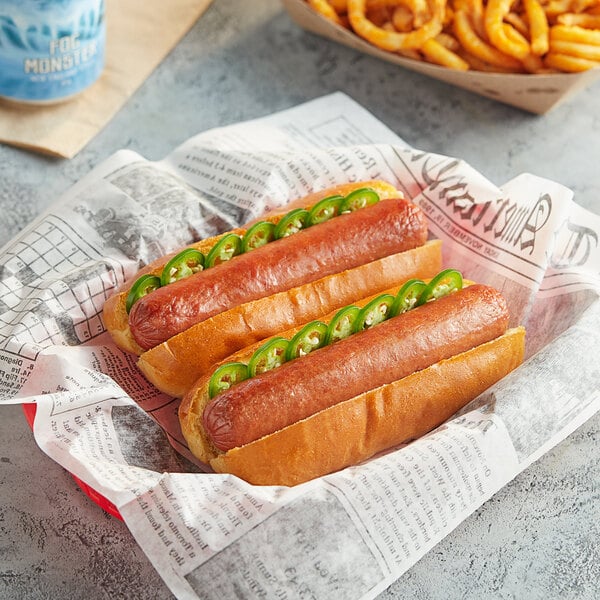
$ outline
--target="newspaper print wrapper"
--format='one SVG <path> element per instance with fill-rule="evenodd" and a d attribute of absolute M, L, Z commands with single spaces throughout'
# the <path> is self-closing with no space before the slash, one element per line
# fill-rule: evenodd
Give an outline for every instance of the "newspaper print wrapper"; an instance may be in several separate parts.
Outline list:
<path fill-rule="evenodd" d="M 339 92 L 260 120 L 212 130 L 192 138 L 160 162 L 150 162 L 130 151 L 117 152 L 69 190 L 52 208 L 1 250 L 0 379 L 4 403 L 38 403 L 33 432 L 40 449 L 113 504 L 172 592 L 179 598 L 216 598 L 233 596 L 374 598 L 520 471 L 591 417 L 599 409 L 600 291 L 600 217 L 580 208 L 563 185 L 525 174 L 498 188 L 461 160 L 413 149 L 351 99 Z M 186 243 L 228 229 L 309 192 L 343 181 L 385 178 L 416 200 L 428 216 L 431 235 L 443 239 L 444 263 L 461 269 L 466 277 L 496 286 L 508 297 L 513 323 L 527 326 L 527 362 L 446 423 L 424 437 L 358 465 L 292 488 L 252 486 L 233 476 L 212 473 L 189 454 L 176 419 L 178 402 L 154 389 L 136 369 L 135 358 L 114 347 L 99 316 L 105 299 L 143 264 Z"/>

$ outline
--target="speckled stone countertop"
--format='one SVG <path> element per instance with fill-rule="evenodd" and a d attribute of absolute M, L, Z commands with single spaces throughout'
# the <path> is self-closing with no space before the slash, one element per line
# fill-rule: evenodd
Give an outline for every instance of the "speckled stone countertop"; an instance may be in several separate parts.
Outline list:
<path fill-rule="evenodd" d="M 117 149 L 130 147 L 150 159 L 159 159 L 190 136 L 207 129 L 271 113 L 337 90 L 346 92 L 415 147 L 463 158 L 498 185 L 525 171 L 554 180 L 574 189 L 577 203 L 600 214 L 600 82 L 544 116 L 535 116 L 363 55 L 300 30 L 275 0 L 252 1 L 218 0 L 105 129 L 76 157 L 70 161 L 47 158 L 0 145 L 0 244 L 5 243 L 73 183 Z M 600 570 L 600 523 L 598 439 L 600 416 L 596 416 L 501 490 L 382 595 L 382 599 L 514 598 L 519 599 L 596 599 Z M 67 473 L 38 450 L 19 406 L 2 406 L 0 412 L 0 597 L 7 600 L 36 599 L 168 598 L 172 597 L 122 522 L 106 514 L 85 496 Z"/>

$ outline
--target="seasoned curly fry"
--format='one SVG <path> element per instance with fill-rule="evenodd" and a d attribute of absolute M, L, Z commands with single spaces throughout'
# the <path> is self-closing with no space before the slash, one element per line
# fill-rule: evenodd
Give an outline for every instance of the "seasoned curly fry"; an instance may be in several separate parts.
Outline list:
<path fill-rule="evenodd" d="M 594 31 L 575 26 L 571 27 L 560 25 L 555 25 L 550 30 L 550 40 L 558 40 L 571 41 L 586 44 L 591 44 L 600 45 L 600 31 Z"/>
<path fill-rule="evenodd" d="M 366 0 L 366 11 L 393 8 L 399 4 L 399 0 Z"/>
<path fill-rule="evenodd" d="M 597 6 L 599 0 L 572 0 L 571 9 L 575 12 L 583 12 L 589 9 Z"/>
<path fill-rule="evenodd" d="M 414 60 L 422 60 L 422 56 L 418 50 L 410 49 L 406 49 L 408 50 L 404 50 L 398 51 L 398 54 L 404 57 L 413 59 Z"/>
<path fill-rule="evenodd" d="M 338 24 L 342 24 L 340 18 L 338 14 L 334 8 L 331 3 L 326 0 L 308 0 L 309 5 L 316 11 L 325 17 Z"/>
<path fill-rule="evenodd" d="M 524 42 L 511 36 L 507 36 L 503 23 L 504 16 L 510 12 L 512 0 L 488 0 L 485 10 L 484 19 L 485 29 L 490 41 L 499 49 L 504 53 L 521 60 L 525 59 L 531 52 L 531 49 L 527 41 Z"/>
<path fill-rule="evenodd" d="M 321 15 L 352 30 L 359 36 L 379 48 L 416 60 L 422 60 L 460 70 L 473 69 L 487 71 L 521 73 L 540 73 L 573 72 L 600 67 L 600 0 L 305 0 Z"/>
<path fill-rule="evenodd" d="M 385 29 L 393 32 L 394 31 L 393 27 L 389 29 L 387 29 L 387 25 L 390 21 L 390 9 L 386 7 L 376 7 L 367 10 L 366 17 L 373 24 L 378 27 L 385 28 Z"/>
<path fill-rule="evenodd" d="M 399 32 L 407 32 L 422 27 L 430 18 L 429 6 L 425 0 L 398 0 L 396 5 L 392 11 L 391 21 L 395 28 Z"/>
<path fill-rule="evenodd" d="M 503 53 L 499 50 L 478 37 L 471 25 L 468 14 L 464 10 L 460 10 L 455 13 L 454 26 L 454 31 L 457 38 L 465 49 L 472 55 L 489 64 L 498 67 L 511 69 L 518 71 L 522 69 L 522 64 L 516 59 Z"/>
<path fill-rule="evenodd" d="M 544 59 L 546 66 L 562 71 L 569 72 L 582 72 L 594 68 L 600 67 L 600 62 L 572 56 L 550 52 Z"/>
<path fill-rule="evenodd" d="M 388 32 L 369 21 L 366 16 L 366 0 L 348 0 L 348 16 L 353 29 L 360 35 L 380 48 L 391 51 L 420 48 L 424 42 L 441 32 L 445 5 L 445 0 L 429 0 L 433 17 L 421 27 L 408 33 L 400 33 Z"/>
<path fill-rule="evenodd" d="M 454 69 L 461 70 L 469 70 L 469 64 L 455 53 L 444 46 L 435 39 L 428 39 L 423 45 L 421 49 L 423 53 L 431 62 Z"/>
<path fill-rule="evenodd" d="M 483 0 L 464 0 L 464 9 L 469 14 L 471 25 L 478 36 L 483 40 L 487 41 L 487 35 L 484 24 L 484 11 Z"/>
<path fill-rule="evenodd" d="M 436 41 L 437 41 L 448 49 L 456 53 L 460 50 L 460 44 L 456 38 L 452 35 L 446 32 L 442 32 L 435 37 Z"/>
<path fill-rule="evenodd" d="M 549 20 L 553 20 L 557 15 L 562 14 L 571 10 L 571 0 L 551 0 L 544 3 L 543 7 L 546 14 Z"/>
<path fill-rule="evenodd" d="M 412 11 L 402 3 L 393 10 L 391 22 L 392 25 L 395 30 L 402 33 L 407 33 L 413 29 L 414 21 L 414 17 Z"/>
<path fill-rule="evenodd" d="M 460 56 L 469 64 L 472 70 L 487 72 L 502 73 L 513 73 L 516 71 L 512 68 L 506 68 L 490 64 L 471 54 L 462 48 L 459 52 Z"/>
<path fill-rule="evenodd" d="M 522 0 L 529 25 L 531 40 L 531 50 L 534 55 L 541 56 L 548 52 L 549 44 L 549 27 L 546 15 L 541 5 L 538 0 Z"/>
<path fill-rule="evenodd" d="M 553 40 L 550 45 L 550 51 L 553 53 L 563 54 L 579 58 L 595 61 L 600 61 L 600 46 L 585 44 L 581 44 L 574 42 L 559 40 Z"/>
<path fill-rule="evenodd" d="M 504 20 L 511 25 L 525 37 L 528 38 L 529 36 L 529 28 L 528 24 L 521 15 L 513 11 L 511 11 L 505 16 Z"/>
<path fill-rule="evenodd" d="M 507 39 L 508 39 L 516 43 L 521 45 L 529 43 L 526 37 L 524 36 L 516 29 L 511 25 L 507 23 L 502 23 L 502 28 Z"/>
<path fill-rule="evenodd" d="M 599 3 L 594 6 L 593 6 L 586 10 L 587 13 L 589 14 L 596 15 L 600 15 L 600 3 Z"/>
<path fill-rule="evenodd" d="M 347 10 L 347 0 L 329 0 L 329 3 L 338 14 L 345 13 Z"/>
<path fill-rule="evenodd" d="M 557 15 L 556 22 L 562 25 L 572 26 L 574 25 L 591 29 L 600 29 L 600 14 L 574 13 L 566 13 L 558 16 Z"/>
<path fill-rule="evenodd" d="M 412 12 L 414 19 L 414 28 L 420 28 L 431 18 L 430 11 L 427 0 L 402 0 L 402 3 Z"/>

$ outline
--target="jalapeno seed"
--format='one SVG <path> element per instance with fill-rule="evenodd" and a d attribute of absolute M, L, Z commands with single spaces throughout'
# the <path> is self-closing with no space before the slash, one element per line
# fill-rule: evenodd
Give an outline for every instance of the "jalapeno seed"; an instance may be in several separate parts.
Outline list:
<path fill-rule="evenodd" d="M 345 197 L 341 202 L 339 210 L 342 213 L 352 212 L 364 207 L 372 205 L 376 203 L 380 200 L 379 195 L 373 190 L 369 188 L 362 188 L 352 192 Z"/>
<path fill-rule="evenodd" d="M 272 223 L 267 221 L 261 221 L 256 223 L 247 230 L 242 239 L 242 251 L 247 252 L 265 245 L 275 239 L 274 231 L 276 226 Z"/>
<path fill-rule="evenodd" d="M 209 397 L 212 398 L 218 394 L 228 389 L 232 386 L 248 378 L 249 374 L 249 370 L 246 364 L 239 362 L 230 362 L 222 365 L 215 370 L 210 379 L 208 389 Z"/>
<path fill-rule="evenodd" d="M 304 326 L 300 331 L 298 331 L 290 341 L 286 351 L 286 359 L 290 360 L 304 356 L 325 344 L 325 339 L 327 331 L 327 325 L 320 321 L 314 321 Z"/>
<path fill-rule="evenodd" d="M 323 199 L 318 202 L 310 209 L 308 219 L 308 225 L 310 226 L 324 222 L 338 215 L 340 205 L 344 197 L 340 195 L 334 195 Z"/>
<path fill-rule="evenodd" d="M 205 264 L 207 268 L 212 267 L 227 261 L 237 255 L 241 254 L 242 250 L 242 239 L 237 234 L 229 233 L 222 237 L 212 248 L 206 256 Z"/>
<path fill-rule="evenodd" d="M 307 210 L 300 208 L 291 211 L 282 217 L 280 221 L 276 225 L 274 233 L 275 239 L 280 239 L 298 232 L 306 226 L 309 214 Z"/>
<path fill-rule="evenodd" d="M 391 311 L 391 307 L 395 299 L 394 295 L 388 294 L 382 294 L 369 302 L 361 309 L 356 319 L 354 326 L 354 332 L 358 332 L 367 329 L 371 328 L 389 318 Z"/>
<path fill-rule="evenodd" d="M 424 281 L 417 279 L 410 279 L 401 288 L 397 294 L 394 303 L 392 304 L 390 317 L 394 317 L 414 308 L 418 303 L 421 296 L 426 286 Z"/>
<path fill-rule="evenodd" d="M 256 350 L 249 362 L 248 366 L 250 378 L 256 375 L 278 367 L 286 361 L 286 351 L 289 344 L 289 341 L 281 337 L 274 337 Z"/>
<path fill-rule="evenodd" d="M 329 323 L 325 343 L 330 344 L 347 337 L 353 333 L 354 329 L 354 324 L 359 313 L 360 309 L 357 306 L 351 305 L 340 309 Z"/>
<path fill-rule="evenodd" d="M 161 276 L 161 285 L 164 286 L 203 270 L 205 262 L 205 256 L 199 251 L 192 248 L 188 248 L 179 253 L 168 262 L 163 269 Z"/>
<path fill-rule="evenodd" d="M 427 285 L 420 297 L 418 302 L 419 306 L 431 300 L 439 298 L 458 290 L 462 289 L 463 285 L 463 278 L 459 271 L 450 268 L 442 271 L 435 276 Z"/>

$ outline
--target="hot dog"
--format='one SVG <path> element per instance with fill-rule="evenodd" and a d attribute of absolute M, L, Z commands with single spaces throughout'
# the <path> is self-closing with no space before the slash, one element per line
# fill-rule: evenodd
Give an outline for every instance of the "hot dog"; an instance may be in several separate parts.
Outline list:
<path fill-rule="evenodd" d="M 255 484 L 276 485 L 293 485 L 367 459 L 379 452 L 425 433 L 444 421 L 467 403 L 521 363 L 524 353 L 524 328 L 509 329 L 509 315 L 505 300 L 497 290 L 484 285 L 472 284 L 434 300 L 428 299 L 418 306 L 344 338 L 282 363 L 278 368 L 227 380 L 220 388 L 212 389 L 218 374 L 253 361 L 260 352 L 255 345 L 232 355 L 210 375 L 203 376 L 183 399 L 179 413 L 183 433 L 193 453 L 217 471 L 233 473 Z M 298 330 L 292 330 L 275 339 L 290 339 L 287 349 L 298 336 Z M 387 294 L 368 300 L 366 307 L 374 305 Z M 332 313 L 322 320 L 328 322 L 334 318 Z"/>
<path fill-rule="evenodd" d="M 118 346 L 140 355 L 138 365 L 148 379 L 164 392 L 181 397 L 206 369 L 235 351 L 282 330 L 310 320 L 366 295 L 374 293 L 412 277 L 429 277 L 439 270 L 441 261 L 440 241 L 427 241 L 427 224 L 423 213 L 392 186 L 384 182 L 371 181 L 335 187 L 306 198 L 305 205 L 311 216 L 325 198 L 338 197 L 340 202 L 347 202 L 354 194 L 375 193 L 378 201 L 354 211 L 339 210 L 344 204 L 337 204 L 338 215 L 256 248 L 169 284 L 161 286 L 136 300 L 127 311 L 128 298 L 142 275 L 164 278 L 165 269 L 173 255 L 150 265 L 104 304 L 104 323 Z M 230 232 L 190 247 L 206 254 L 207 259 Z M 269 216 L 264 220 L 281 228 L 293 211 Z M 232 232 L 244 240 L 249 228 Z"/>
<path fill-rule="evenodd" d="M 403 199 L 389 199 L 327 221 L 238 256 L 214 267 L 162 287 L 142 298 L 133 306 L 129 315 L 129 324 L 134 338 L 141 347 L 147 350 L 184 331 L 196 323 L 245 303 L 299 286 L 424 244 L 427 238 L 422 215 L 411 202 Z"/>

